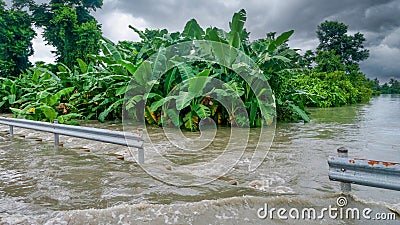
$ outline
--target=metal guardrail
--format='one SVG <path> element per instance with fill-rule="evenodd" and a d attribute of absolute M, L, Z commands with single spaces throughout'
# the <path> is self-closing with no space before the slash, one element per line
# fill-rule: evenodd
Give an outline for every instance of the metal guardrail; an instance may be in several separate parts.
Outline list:
<path fill-rule="evenodd" d="M 58 148 L 59 142 L 59 135 L 62 135 L 103 142 L 125 146 L 138 148 L 138 163 L 144 163 L 144 154 L 142 133 L 139 129 L 137 133 L 128 134 L 123 132 L 96 128 L 75 126 L 60 124 L 55 119 L 54 123 L 41 122 L 22 119 L 7 118 L 0 117 L 0 124 L 9 125 L 10 135 L 12 138 L 14 134 L 14 127 L 29 129 L 45 132 L 52 133 L 54 134 L 54 143 Z"/>
<path fill-rule="evenodd" d="M 347 153 L 347 149 L 343 148 L 338 148 L 338 157 L 332 156 L 328 156 L 329 174 L 329 179 L 335 181 L 341 182 L 341 191 L 351 191 L 351 183 L 367 186 L 382 188 L 400 191 L 400 163 L 386 162 L 382 161 L 353 158 L 348 158 Z"/>

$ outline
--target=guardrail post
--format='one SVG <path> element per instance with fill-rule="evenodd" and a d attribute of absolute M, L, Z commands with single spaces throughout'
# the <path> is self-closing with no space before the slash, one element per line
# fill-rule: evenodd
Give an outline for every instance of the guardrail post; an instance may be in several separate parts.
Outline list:
<path fill-rule="evenodd" d="M 143 164 L 144 162 L 144 149 L 143 148 L 139 148 L 138 151 L 138 162 L 139 164 Z"/>
<path fill-rule="evenodd" d="M 139 164 L 143 164 L 144 162 L 144 148 L 142 147 L 143 148 L 138 148 L 138 162 Z M 143 136 L 143 130 L 142 128 L 138 128 L 138 130 L 140 134 L 140 136 L 144 137 Z"/>
<path fill-rule="evenodd" d="M 10 125 L 9 128 L 10 137 L 13 138 L 14 134 L 13 130 L 13 126 Z"/>
<path fill-rule="evenodd" d="M 344 148 L 345 147 L 341 147 L 337 149 L 338 157 L 343 158 L 347 158 L 348 156 L 348 149 Z M 351 190 L 351 184 L 346 182 L 340 182 L 340 187 L 341 191 L 346 192 L 350 192 Z M 341 168 L 342 172 L 345 172 L 345 168 Z"/>
<path fill-rule="evenodd" d="M 58 133 L 54 133 L 54 143 L 55 147 L 58 147 L 59 145 L 59 134 Z M 54 124 L 58 124 L 58 120 L 56 118 L 54 121 Z"/>

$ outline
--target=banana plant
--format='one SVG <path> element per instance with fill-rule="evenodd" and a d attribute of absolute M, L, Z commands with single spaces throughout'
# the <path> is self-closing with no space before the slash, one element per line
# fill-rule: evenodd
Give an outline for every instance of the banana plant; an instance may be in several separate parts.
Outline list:
<path fill-rule="evenodd" d="M 6 78 L 2 78 L 0 77 L 1 86 L 0 91 L 0 113 L 1 111 L 5 111 L 10 107 L 14 107 L 14 105 L 18 103 L 17 100 L 20 97 L 21 93 L 21 89 L 19 89 L 17 85 L 19 81 L 17 80 L 13 80 Z"/>
<path fill-rule="evenodd" d="M 61 89 L 59 85 L 59 78 L 51 72 L 42 68 L 35 68 L 22 75 L 21 76 L 19 87 L 22 91 L 22 96 L 15 102 L 18 102 L 18 108 L 10 107 L 11 111 L 18 117 L 35 120 L 48 121 L 52 122 L 54 119 L 58 119 L 61 124 L 71 119 L 80 117 L 80 115 L 73 112 L 74 108 L 67 101 L 68 96 L 74 91 L 74 87 L 65 88 Z M 58 106 L 61 111 L 56 111 Z M 60 106 L 64 107 L 61 110 Z"/>

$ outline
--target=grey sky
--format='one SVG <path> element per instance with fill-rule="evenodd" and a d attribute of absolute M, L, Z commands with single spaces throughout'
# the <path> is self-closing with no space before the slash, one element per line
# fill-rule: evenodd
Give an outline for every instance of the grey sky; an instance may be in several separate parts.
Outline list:
<path fill-rule="evenodd" d="M 315 49 L 318 44 L 315 32 L 317 25 L 326 20 L 336 20 L 348 24 L 350 33 L 360 32 L 364 34 L 367 40 L 365 45 L 370 51 L 370 58 L 361 64 L 361 69 L 371 78 L 377 77 L 382 81 L 387 81 L 391 76 L 400 80 L 400 68 L 399 64 L 400 58 L 400 0 L 267 0 L 144 0 L 104 0 L 103 8 L 93 14 L 102 25 L 104 35 L 114 41 L 127 39 L 132 40 L 138 40 L 137 36 L 128 28 L 129 24 L 141 29 L 148 28 L 166 28 L 171 31 L 181 31 L 188 19 L 195 18 L 203 28 L 214 26 L 226 29 L 233 13 L 243 8 L 247 11 L 247 18 L 246 29 L 251 32 L 251 39 L 263 37 L 269 32 L 274 31 L 280 33 L 292 29 L 296 30 L 290 41 L 290 46 L 304 50 Z M 36 53 L 33 60 L 52 60 L 48 49 L 39 37 L 35 42 L 35 49 Z"/>

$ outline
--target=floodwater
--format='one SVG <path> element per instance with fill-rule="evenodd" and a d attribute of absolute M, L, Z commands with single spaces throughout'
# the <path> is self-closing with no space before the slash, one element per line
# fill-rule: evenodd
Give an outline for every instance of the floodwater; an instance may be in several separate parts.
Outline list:
<path fill-rule="evenodd" d="M 249 172 L 247 163 L 251 155 L 246 153 L 228 173 L 212 182 L 198 186 L 177 187 L 155 179 L 129 158 L 128 150 L 124 147 L 61 136 L 64 147 L 55 150 L 51 142 L 53 135 L 15 128 L 16 137 L 10 141 L 6 126 L 0 126 L 0 224 L 379 224 L 400 224 L 400 192 L 382 189 L 352 185 L 352 192 L 348 195 L 341 194 L 338 183 L 328 180 L 327 156 L 336 155 L 336 149 L 343 146 L 349 149 L 349 156 L 396 162 L 400 162 L 400 95 L 383 95 L 371 100 L 369 104 L 323 109 L 310 109 L 312 121 L 306 124 L 300 123 L 278 124 L 272 146 L 262 165 L 255 172 Z M 309 219 L 279 219 L 277 214 L 267 214 L 265 219 L 258 217 L 272 208 L 296 209 L 315 208 L 318 214 L 323 208 L 336 207 L 339 196 L 347 199 L 347 208 L 372 209 L 371 220 L 362 217 L 359 219 L 339 217 L 332 219 L 326 211 L 323 218 Z M 229 128 L 222 128 L 211 146 L 199 152 L 176 152 L 170 149 L 163 152 L 167 158 L 178 163 L 188 164 L 210 159 L 222 153 L 218 150 L 218 143 L 223 143 L 229 137 Z M 82 125 L 92 126 L 115 130 L 122 130 L 121 123 L 104 123 L 91 122 Z M 396 220 L 375 220 L 375 215 L 395 215 Z M 149 127 L 149 135 L 160 133 L 160 128 Z M 153 136 L 152 142 L 163 143 L 164 139 Z M 165 166 L 165 174 L 176 168 Z M 252 134 L 257 134 L 258 129 L 251 129 Z M 147 163 L 158 163 L 148 159 Z M 121 155 L 125 155 L 125 160 L 121 160 Z M 267 206 L 268 210 L 258 210 Z"/>

